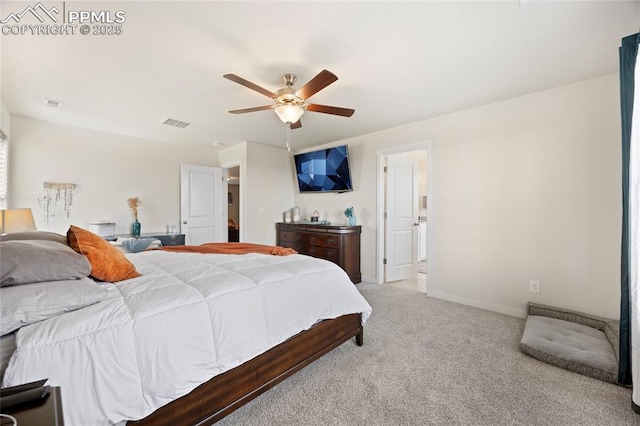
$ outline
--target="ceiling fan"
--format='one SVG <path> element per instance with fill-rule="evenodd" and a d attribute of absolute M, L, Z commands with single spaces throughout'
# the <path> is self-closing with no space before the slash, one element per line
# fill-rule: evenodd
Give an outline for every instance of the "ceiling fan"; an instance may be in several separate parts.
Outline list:
<path fill-rule="evenodd" d="M 223 77 L 271 98 L 275 104 L 228 111 L 234 114 L 239 114 L 274 109 L 279 118 L 292 129 L 301 128 L 300 118 L 305 111 L 317 112 L 348 117 L 352 116 L 355 110 L 346 108 L 307 103 L 306 100 L 339 78 L 328 70 L 323 70 L 298 90 L 293 87 L 297 79 L 294 74 L 286 74 L 282 76 L 287 87 L 279 89 L 274 93 L 234 74 L 227 74 Z"/>

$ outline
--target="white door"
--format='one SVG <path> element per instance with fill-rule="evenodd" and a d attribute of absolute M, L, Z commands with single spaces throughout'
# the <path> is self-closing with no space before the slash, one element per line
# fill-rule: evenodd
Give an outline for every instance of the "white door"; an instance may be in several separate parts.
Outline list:
<path fill-rule="evenodd" d="M 227 190 L 226 169 L 212 167 L 185 165 L 181 165 L 181 233 L 185 234 L 185 245 L 198 245 L 210 242 L 226 242 L 228 237 L 227 226 Z"/>
<path fill-rule="evenodd" d="M 385 250 L 386 266 L 385 271 L 386 281 L 393 281 L 417 278 L 417 266 L 418 255 L 417 251 L 418 205 L 418 162 L 403 154 L 392 154 L 387 156 L 386 191 L 386 232 L 385 239 L 386 243 Z"/>

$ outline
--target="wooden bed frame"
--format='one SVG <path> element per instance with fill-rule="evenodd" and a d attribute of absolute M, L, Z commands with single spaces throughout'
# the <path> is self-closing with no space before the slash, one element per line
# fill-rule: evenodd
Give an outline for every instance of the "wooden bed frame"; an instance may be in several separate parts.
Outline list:
<path fill-rule="evenodd" d="M 279 345 L 233 369 L 219 375 L 198 387 L 188 394 L 160 408 L 145 418 L 138 421 L 126 423 L 133 426 L 190 424 L 188 425 L 208 425 L 216 422 L 343 343 L 354 337 L 358 346 L 363 346 L 363 328 L 360 314 L 351 314 L 320 322 L 309 329 L 294 336 Z"/>

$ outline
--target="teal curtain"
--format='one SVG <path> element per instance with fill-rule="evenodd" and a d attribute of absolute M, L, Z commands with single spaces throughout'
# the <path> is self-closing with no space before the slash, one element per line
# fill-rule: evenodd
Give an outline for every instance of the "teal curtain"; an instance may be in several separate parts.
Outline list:
<path fill-rule="evenodd" d="M 620 48 L 620 78 L 621 100 L 622 136 L 622 201 L 623 205 L 622 228 L 621 261 L 621 307 L 620 330 L 620 353 L 618 381 L 622 384 L 632 384 L 632 327 L 631 306 L 637 306 L 630 291 L 630 265 L 629 252 L 631 243 L 629 234 L 630 224 L 629 208 L 630 186 L 629 174 L 631 162 L 630 154 L 631 148 L 631 137 L 633 121 L 636 58 L 638 53 L 639 33 L 622 39 L 622 44 Z M 638 411 L 638 405 L 632 400 L 634 410 Z"/>

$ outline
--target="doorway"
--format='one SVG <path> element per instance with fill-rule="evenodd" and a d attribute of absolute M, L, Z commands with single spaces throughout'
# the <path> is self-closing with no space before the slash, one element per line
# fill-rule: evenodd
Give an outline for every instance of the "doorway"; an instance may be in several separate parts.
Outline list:
<path fill-rule="evenodd" d="M 236 166 L 227 169 L 228 175 L 227 179 L 228 187 L 228 242 L 240 242 L 240 167 Z"/>
<path fill-rule="evenodd" d="M 409 144 L 377 150 L 378 169 L 377 192 L 377 215 L 378 219 L 377 248 L 377 283 L 391 283 L 425 292 L 431 290 L 430 267 L 433 253 L 429 229 L 433 229 L 433 217 L 430 213 L 433 207 L 431 169 L 431 141 Z"/>

